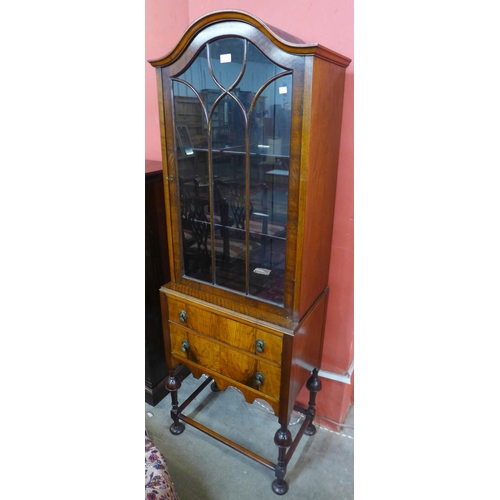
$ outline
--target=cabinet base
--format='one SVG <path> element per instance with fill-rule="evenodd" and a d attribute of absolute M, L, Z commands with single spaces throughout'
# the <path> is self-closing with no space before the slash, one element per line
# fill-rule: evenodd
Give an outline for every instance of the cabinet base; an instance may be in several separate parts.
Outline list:
<path fill-rule="evenodd" d="M 210 384 L 212 391 L 216 392 L 217 384 L 211 377 L 207 377 L 205 381 L 180 405 L 178 403 L 177 392 L 181 385 L 180 378 L 173 376 L 167 384 L 172 400 L 172 408 L 171 415 L 174 422 L 170 428 L 170 432 L 175 435 L 180 435 L 185 429 L 183 422 L 194 427 L 222 443 L 254 460 L 275 472 L 276 478 L 272 483 L 272 491 L 278 495 L 284 495 L 288 490 L 288 484 L 284 479 L 287 465 L 290 461 L 299 442 L 304 434 L 311 436 L 316 433 L 316 429 L 312 422 L 314 418 L 314 406 L 316 393 L 321 387 L 310 381 L 317 378 L 317 372 L 315 368 L 308 382 L 308 388 L 310 392 L 310 401 L 307 409 L 295 405 L 293 409 L 303 414 L 305 418 L 294 440 L 286 425 L 281 425 L 276 434 L 274 440 L 279 449 L 278 461 L 275 463 L 259 455 L 205 426 L 182 413 L 191 402 Z"/>

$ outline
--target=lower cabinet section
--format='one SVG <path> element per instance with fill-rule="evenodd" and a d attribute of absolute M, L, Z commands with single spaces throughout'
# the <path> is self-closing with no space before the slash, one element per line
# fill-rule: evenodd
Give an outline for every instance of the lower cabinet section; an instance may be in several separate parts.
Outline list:
<path fill-rule="evenodd" d="M 276 479 L 273 483 L 273 491 L 280 495 L 287 491 L 286 482 L 282 481 L 286 468 L 302 436 L 315 434 L 314 420 L 316 395 L 321 389 L 321 382 L 318 375 L 326 301 L 328 289 L 324 291 L 300 322 L 293 324 L 291 329 L 253 318 L 197 297 L 187 295 L 173 286 L 165 285 L 160 291 L 165 352 L 169 371 L 166 386 L 171 395 L 172 404 L 171 415 L 173 422 L 169 430 L 176 435 L 183 433 L 186 423 L 200 430 L 275 471 Z M 278 460 L 275 464 L 206 427 L 183 412 L 210 383 L 212 391 L 224 390 L 230 386 L 237 388 L 249 404 L 260 398 L 269 404 L 277 417 L 280 426 L 273 439 L 278 448 Z M 184 378 L 190 373 L 201 382 L 199 386 L 184 402 L 178 402 L 178 392 Z M 293 409 L 304 414 L 304 421 L 293 439 L 288 427 Z M 311 397 L 306 408 L 294 403 L 298 394 L 305 383 Z"/>
<path fill-rule="evenodd" d="M 170 341 L 170 349 L 172 357 L 181 362 L 190 361 L 189 365 L 197 371 L 206 372 L 217 378 L 222 375 L 221 384 L 227 381 L 241 390 L 248 388 L 258 392 L 252 398 L 268 396 L 276 401 L 280 400 L 280 390 L 283 337 L 283 333 L 271 327 L 256 326 L 254 320 L 194 299 L 168 296 L 168 326 Z"/>

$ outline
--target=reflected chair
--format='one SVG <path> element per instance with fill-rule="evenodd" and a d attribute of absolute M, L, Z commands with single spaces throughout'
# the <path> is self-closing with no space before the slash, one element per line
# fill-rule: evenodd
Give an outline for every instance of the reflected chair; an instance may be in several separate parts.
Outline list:
<path fill-rule="evenodd" d="M 224 254 L 226 255 L 231 243 L 246 238 L 246 212 L 248 206 L 249 214 L 249 230 L 250 236 L 249 241 L 251 258 L 260 265 L 264 265 L 268 244 L 271 238 L 278 236 L 284 238 L 286 226 L 272 222 L 268 207 L 268 186 L 264 183 L 252 184 L 249 189 L 249 196 L 248 205 L 246 201 L 246 187 L 244 182 L 240 180 L 227 180 L 215 179 L 215 186 L 216 197 L 221 208 L 221 225 L 224 229 L 222 233 L 224 238 Z M 259 247 L 261 256 L 256 260 L 255 251 Z M 268 258 L 271 266 L 272 259 Z M 232 215 L 231 220 L 228 215 Z"/>

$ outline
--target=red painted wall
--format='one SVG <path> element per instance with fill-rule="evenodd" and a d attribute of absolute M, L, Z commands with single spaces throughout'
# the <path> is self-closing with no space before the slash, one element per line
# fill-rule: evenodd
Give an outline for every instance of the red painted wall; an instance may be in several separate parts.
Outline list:
<path fill-rule="evenodd" d="M 353 358 L 354 308 L 353 300 L 354 262 L 354 156 L 353 152 L 354 138 L 354 0 L 296 0 L 289 2 L 270 0 L 255 0 L 251 3 L 246 0 L 180 0 L 176 2 L 167 2 L 159 0 L 146 0 L 146 60 L 158 58 L 167 54 L 176 44 L 190 23 L 210 11 L 224 9 L 235 9 L 247 11 L 269 24 L 292 34 L 309 43 L 318 43 L 352 59 L 353 63 L 347 68 L 335 214 L 329 280 L 330 289 L 322 365 L 323 370 L 343 373 L 347 370 Z M 353 404 L 353 386 L 322 378 L 323 389 L 317 396 L 317 414 L 339 422 L 343 420 L 350 404 Z M 146 61 L 146 160 L 161 160 L 161 154 L 155 71 Z M 304 389 L 299 396 L 299 402 L 307 403 L 307 393 Z M 332 427 L 328 421 L 318 421 L 321 425 Z"/>

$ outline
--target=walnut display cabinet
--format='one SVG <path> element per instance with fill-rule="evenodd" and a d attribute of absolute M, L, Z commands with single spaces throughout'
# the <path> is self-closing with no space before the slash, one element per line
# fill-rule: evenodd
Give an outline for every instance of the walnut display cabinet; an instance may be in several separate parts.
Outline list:
<path fill-rule="evenodd" d="M 314 435 L 315 397 L 321 386 L 319 375 L 327 300 L 345 72 L 351 60 L 318 44 L 308 44 L 242 11 L 217 11 L 198 19 L 187 30 L 176 47 L 165 57 L 149 62 L 156 68 L 159 102 L 171 281 L 160 288 L 165 350 L 169 373 L 166 386 L 172 397 L 172 433 L 181 434 L 187 422 L 275 471 L 276 478 L 272 484 L 273 492 L 284 495 L 289 487 L 285 481 L 286 466 L 303 434 Z M 207 428 L 184 414 L 185 407 L 210 383 L 215 392 L 234 385 L 250 403 L 259 398 L 271 406 L 279 422 L 274 440 L 279 450 L 276 464 Z M 203 380 L 196 392 L 181 404 L 177 392 L 188 373 Z M 288 428 L 293 409 L 306 417 L 294 440 Z M 304 383 L 311 394 L 307 409 L 294 404 Z"/>

